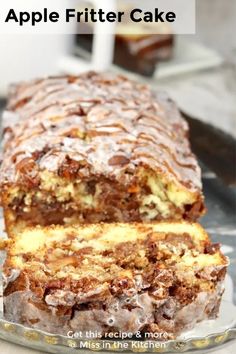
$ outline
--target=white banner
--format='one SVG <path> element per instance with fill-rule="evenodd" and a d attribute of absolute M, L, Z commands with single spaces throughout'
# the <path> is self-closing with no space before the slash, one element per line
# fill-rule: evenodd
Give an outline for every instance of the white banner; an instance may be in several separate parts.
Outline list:
<path fill-rule="evenodd" d="M 96 32 L 104 33 L 135 34 L 150 34 L 167 33 L 172 32 L 176 34 L 191 34 L 195 33 L 195 0 L 151 0 L 147 1 L 135 0 L 126 1 L 104 0 L 92 0 L 88 1 L 72 0 L 9 0 L 5 1 L 1 1 L 0 10 L 0 34 L 62 34 L 85 33 L 92 33 L 96 28 Z"/>

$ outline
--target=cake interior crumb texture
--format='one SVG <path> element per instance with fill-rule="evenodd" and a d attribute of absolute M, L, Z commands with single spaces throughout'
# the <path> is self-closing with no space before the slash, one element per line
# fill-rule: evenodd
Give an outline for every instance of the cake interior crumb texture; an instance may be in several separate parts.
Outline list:
<path fill-rule="evenodd" d="M 133 332 L 167 332 L 170 339 L 174 338 L 184 330 L 192 328 L 197 322 L 217 316 L 223 289 L 223 284 L 228 260 L 221 253 L 218 245 L 212 244 L 208 236 L 199 224 L 179 222 L 139 223 L 118 223 L 41 227 L 27 228 L 16 236 L 8 241 L 7 257 L 4 267 L 4 310 L 6 318 L 32 327 L 66 335 L 68 330 L 85 332 L 87 330 L 102 332 L 104 336 L 109 332 L 124 331 Z"/>

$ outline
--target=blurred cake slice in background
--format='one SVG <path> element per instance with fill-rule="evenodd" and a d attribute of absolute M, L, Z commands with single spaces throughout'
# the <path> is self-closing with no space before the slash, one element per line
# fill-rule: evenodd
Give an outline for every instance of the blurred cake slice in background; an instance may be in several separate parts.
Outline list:
<path fill-rule="evenodd" d="M 118 5 L 120 10 L 125 13 L 121 22 L 116 24 L 114 55 L 113 63 L 129 71 L 146 76 L 151 76 L 155 73 L 156 65 L 160 62 L 171 60 L 174 46 L 174 36 L 171 25 L 165 22 L 140 22 L 138 23 L 132 22 L 129 16 L 130 11 L 134 8 L 128 3 L 119 1 Z M 90 22 L 90 23 L 81 22 L 79 25 L 79 33 L 76 38 L 77 46 L 76 54 L 86 58 L 92 51 L 93 43 L 93 30 L 94 24 Z"/>
<path fill-rule="evenodd" d="M 152 76 L 155 72 L 157 63 L 161 61 L 166 61 L 173 57 L 172 56 L 174 41 L 174 36 L 170 34 L 130 35 L 126 35 L 116 34 L 113 63 L 132 72 L 147 76 Z M 92 49 L 92 34 L 77 34 L 77 43 L 78 45 L 76 53 L 83 56 L 87 54 L 80 50 L 82 49 L 90 53 Z"/>

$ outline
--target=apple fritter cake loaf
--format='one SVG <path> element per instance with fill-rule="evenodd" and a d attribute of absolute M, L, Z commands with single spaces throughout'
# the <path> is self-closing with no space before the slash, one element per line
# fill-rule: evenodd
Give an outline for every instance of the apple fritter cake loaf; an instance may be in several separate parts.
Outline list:
<path fill-rule="evenodd" d="M 60 224 L 108 222 L 134 222 L 169 219 L 183 219 L 194 220 L 204 213 L 204 205 L 201 187 L 200 170 L 195 157 L 191 151 L 188 138 L 188 127 L 173 102 L 164 94 L 151 91 L 147 86 L 133 82 L 121 76 L 89 72 L 76 77 L 67 76 L 43 79 L 17 85 L 13 87 L 10 94 L 7 108 L 3 116 L 4 139 L 3 144 L 3 160 L 0 173 L 1 196 L 8 234 L 12 234 L 24 226 Z"/>
<path fill-rule="evenodd" d="M 136 223 L 114 223 L 67 226 L 55 226 L 27 228 L 8 241 L 7 258 L 4 267 L 4 310 L 6 319 L 36 328 L 65 335 L 69 331 L 97 331 L 104 334 L 117 331 L 162 333 L 167 331 L 169 338 L 175 337 L 183 331 L 192 328 L 197 322 L 217 316 L 223 290 L 223 281 L 226 273 L 227 259 L 222 254 L 217 244 L 213 244 L 199 224 L 183 222 Z"/>

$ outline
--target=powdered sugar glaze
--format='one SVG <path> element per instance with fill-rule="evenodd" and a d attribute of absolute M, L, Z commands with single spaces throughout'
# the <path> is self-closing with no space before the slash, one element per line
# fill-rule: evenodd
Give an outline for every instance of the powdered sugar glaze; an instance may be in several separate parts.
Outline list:
<path fill-rule="evenodd" d="M 1 169 L 1 183 L 18 183 L 17 167 L 25 158 L 29 158 L 31 162 L 31 168 L 36 171 L 45 169 L 57 172 L 67 158 L 80 163 L 80 174 L 84 176 L 91 174 L 113 176 L 117 179 L 125 179 L 124 171 L 132 173 L 137 166 L 147 166 L 155 171 L 165 175 L 168 180 L 173 180 L 198 193 L 201 188 L 200 170 L 196 160 L 190 149 L 188 138 L 188 127 L 175 105 L 165 94 L 152 92 L 148 86 L 133 82 L 122 76 L 90 72 L 76 77 L 66 76 L 36 80 L 29 83 L 22 83 L 12 87 L 7 108 L 3 116 L 4 139 L 3 143 L 5 154 Z"/>

